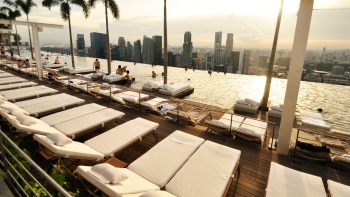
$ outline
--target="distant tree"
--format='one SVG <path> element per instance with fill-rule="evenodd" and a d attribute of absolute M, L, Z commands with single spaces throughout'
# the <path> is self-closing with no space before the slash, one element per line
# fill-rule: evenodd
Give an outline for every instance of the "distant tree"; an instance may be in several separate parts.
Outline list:
<path fill-rule="evenodd" d="M 16 20 L 16 18 L 21 16 L 21 15 L 20 11 L 16 9 L 17 10 L 11 10 L 10 8 L 6 7 L 1 7 L 0 11 L 1 9 L 2 13 L 3 11 L 7 12 L 7 16 L 6 19 L 11 20 Z M 19 36 L 17 32 L 17 26 L 15 25 L 16 34 L 14 35 L 14 39 L 17 44 L 18 55 L 20 55 L 19 43 L 18 40 L 19 40 L 18 38 Z M 12 44 L 11 39 L 10 37 L 10 48 L 12 48 Z M 12 28 L 11 25 L 10 28 Z M 10 33 L 9 34 L 10 36 Z"/>
<path fill-rule="evenodd" d="M 4 3 L 10 6 L 16 7 L 17 8 L 22 11 L 22 12 L 26 14 L 27 22 L 29 22 L 29 18 L 28 16 L 30 12 L 32 7 L 37 6 L 37 4 L 32 1 L 34 0 L 14 0 L 16 1 L 8 0 L 4 0 Z M 32 60 L 34 56 L 33 55 L 32 45 L 30 29 L 28 25 L 29 40 L 30 42 L 30 48 L 31 54 Z"/>
<path fill-rule="evenodd" d="M 71 23 L 70 17 L 71 13 L 71 8 L 70 4 L 73 4 L 79 6 L 83 9 L 83 12 L 86 19 L 89 15 L 90 8 L 89 7 L 85 0 L 43 0 L 42 5 L 43 7 L 47 7 L 50 10 L 52 6 L 60 5 L 61 16 L 64 21 L 67 21 L 68 19 L 69 28 L 70 42 L 70 46 L 71 50 L 70 50 L 72 62 L 72 67 L 75 68 L 74 53 L 73 42 L 72 40 Z"/>
<path fill-rule="evenodd" d="M 108 73 L 111 73 L 111 51 L 109 37 L 108 17 L 108 13 L 107 11 L 109 7 L 109 11 L 110 10 L 113 17 L 113 18 L 118 19 L 119 19 L 120 15 L 118 6 L 114 0 L 89 0 L 89 4 L 91 8 L 94 8 L 97 2 L 100 2 L 104 4 L 105 8 L 106 27 L 106 34 L 107 38 L 106 45 L 107 59 Z"/>

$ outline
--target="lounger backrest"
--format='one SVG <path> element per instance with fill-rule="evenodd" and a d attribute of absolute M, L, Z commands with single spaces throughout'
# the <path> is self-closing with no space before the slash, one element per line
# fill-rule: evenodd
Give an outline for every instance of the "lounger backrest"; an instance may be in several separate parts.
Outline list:
<path fill-rule="evenodd" d="M 328 188 L 329 191 L 331 195 L 330 197 L 348 197 L 350 193 L 350 186 L 339 183 L 331 180 L 327 180 Z"/>
<path fill-rule="evenodd" d="M 236 167 L 239 163 L 241 151 L 218 144 L 207 140 L 189 159 L 185 164 L 175 175 L 166 186 L 165 189 L 176 196 L 189 197 L 197 196 L 206 197 L 219 197 L 223 195 Z"/>
<path fill-rule="evenodd" d="M 143 155 L 128 166 L 128 169 L 140 175 L 146 179 L 162 188 L 165 186 L 174 175 L 183 165 L 188 159 L 197 149 L 204 141 L 204 139 L 185 133 L 181 131 L 177 130 L 171 134 Z"/>
<path fill-rule="evenodd" d="M 160 124 L 141 118 L 138 118 L 131 120 L 120 125 L 101 134 L 84 142 L 84 143 L 107 156 L 110 156 L 117 152 L 121 150 L 132 143 L 140 139 L 145 135 L 157 129 Z"/>

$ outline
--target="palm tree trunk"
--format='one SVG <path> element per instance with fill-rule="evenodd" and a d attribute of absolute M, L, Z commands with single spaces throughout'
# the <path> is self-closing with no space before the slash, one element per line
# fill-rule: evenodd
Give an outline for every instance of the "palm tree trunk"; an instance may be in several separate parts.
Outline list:
<path fill-rule="evenodd" d="M 111 58 L 109 36 L 108 20 L 107 3 L 108 0 L 105 0 L 105 9 L 106 25 L 106 38 L 107 36 L 106 40 L 107 44 L 106 42 L 106 48 L 107 62 L 108 72 L 110 75 L 111 71 Z"/>
<path fill-rule="evenodd" d="M 32 46 L 31 35 L 30 28 L 28 25 L 29 38 L 30 44 L 31 58 L 34 59 Z M 28 13 L 27 15 L 27 22 L 29 22 Z"/>
<path fill-rule="evenodd" d="M 270 60 L 270 62 L 267 74 L 266 82 L 265 86 L 264 95 L 262 99 L 261 106 L 261 110 L 267 111 L 268 109 L 268 105 L 267 107 L 268 101 L 272 77 L 272 72 L 274 64 L 275 55 L 279 32 L 281 19 L 284 1 L 285 0 L 281 0 L 280 8 L 277 21 L 274 38 L 271 55 Z"/>
<path fill-rule="evenodd" d="M 17 39 L 16 40 L 17 44 L 18 56 L 20 56 L 20 52 L 19 43 L 19 36 L 17 32 L 17 27 L 15 24 L 16 36 Z"/>
<path fill-rule="evenodd" d="M 167 13 L 166 4 L 166 0 L 164 0 L 164 84 L 167 84 L 167 73 L 168 59 L 167 42 Z"/>
<path fill-rule="evenodd" d="M 74 70 L 75 68 L 74 53 L 73 43 L 72 38 L 71 23 L 70 18 L 70 13 L 68 13 L 68 20 L 69 26 L 70 42 L 71 54 L 72 66 Z"/>

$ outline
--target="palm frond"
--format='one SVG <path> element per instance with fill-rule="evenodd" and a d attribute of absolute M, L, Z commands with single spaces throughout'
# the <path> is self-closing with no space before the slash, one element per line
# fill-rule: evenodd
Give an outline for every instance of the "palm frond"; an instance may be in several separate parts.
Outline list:
<path fill-rule="evenodd" d="M 95 7 L 97 2 L 99 1 L 97 0 L 88 0 L 88 4 L 90 8 L 94 8 Z M 100 0 L 103 2 L 104 2 L 104 0 Z"/>
<path fill-rule="evenodd" d="M 90 7 L 86 1 L 84 0 L 71 0 L 71 3 L 81 7 L 83 10 L 83 12 L 86 19 L 89 16 L 90 12 Z"/>
<path fill-rule="evenodd" d="M 60 3 L 62 2 L 59 0 L 43 0 L 42 2 L 42 6 L 45 7 L 49 8 L 49 11 L 53 5 L 54 6 L 61 4 Z"/>
<path fill-rule="evenodd" d="M 3 0 L 4 4 L 14 7 L 16 7 L 16 5 L 14 1 L 10 0 Z"/>
<path fill-rule="evenodd" d="M 21 16 L 21 12 L 19 10 L 15 10 L 10 12 L 9 13 L 9 19 L 12 20 L 16 20 L 16 18 Z"/>
<path fill-rule="evenodd" d="M 61 3 L 60 7 L 61 15 L 62 19 L 65 21 L 69 19 L 70 15 L 70 13 L 71 9 L 69 4 L 65 2 L 66 3 Z"/>
<path fill-rule="evenodd" d="M 114 0 L 107 0 L 108 6 L 112 14 L 112 15 L 115 19 L 119 19 L 120 15 L 119 12 L 119 8 L 117 4 Z"/>

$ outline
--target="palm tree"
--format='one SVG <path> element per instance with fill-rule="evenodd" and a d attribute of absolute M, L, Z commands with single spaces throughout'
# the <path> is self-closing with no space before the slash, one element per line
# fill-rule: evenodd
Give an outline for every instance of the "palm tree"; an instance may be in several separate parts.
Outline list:
<path fill-rule="evenodd" d="M 111 73 L 111 56 L 110 45 L 109 37 L 108 18 L 108 14 L 107 9 L 108 7 L 112 14 L 112 15 L 115 19 L 119 19 L 120 15 L 119 14 L 119 8 L 115 1 L 113 0 L 89 0 L 89 3 L 90 7 L 94 8 L 97 2 L 100 1 L 104 4 L 105 8 L 106 27 L 106 37 L 107 35 L 106 47 L 107 59 L 108 73 Z"/>
<path fill-rule="evenodd" d="M 4 0 L 4 3 L 14 7 L 19 8 L 22 12 L 26 14 L 27 22 L 29 22 L 29 18 L 28 16 L 30 12 L 32 7 L 37 6 L 36 3 L 33 2 L 33 0 L 25 0 L 27 1 L 21 0 L 15 0 L 14 2 L 10 0 Z M 28 27 L 29 39 L 30 43 L 30 47 L 31 55 L 32 59 L 34 59 L 32 47 L 31 35 L 29 25 Z"/>
<path fill-rule="evenodd" d="M 167 84 L 167 72 L 168 60 L 167 43 L 167 13 L 166 4 L 166 0 L 164 0 L 164 84 Z"/>
<path fill-rule="evenodd" d="M 42 2 L 42 6 L 44 7 L 48 7 L 49 9 L 50 10 L 52 6 L 59 5 L 60 5 L 61 15 L 62 19 L 65 21 L 69 20 L 68 21 L 69 27 L 70 41 L 71 55 L 72 63 L 72 67 L 75 68 L 74 53 L 73 42 L 72 40 L 71 23 L 70 17 L 71 13 L 71 9 L 70 4 L 73 4 L 82 7 L 85 18 L 86 18 L 89 16 L 89 12 L 90 10 L 88 4 L 84 1 L 86 0 L 45 0 Z"/>
<path fill-rule="evenodd" d="M 274 63 L 275 56 L 277 43 L 281 19 L 284 1 L 285 0 L 281 0 L 280 8 L 278 16 L 277 21 L 274 38 L 271 55 L 270 60 L 269 68 L 268 69 L 265 87 L 264 93 L 261 104 L 261 109 L 265 111 L 269 110 L 268 109 L 267 104 L 268 106 L 268 101 L 270 90 L 271 82 L 272 78 L 272 74 Z"/>
<path fill-rule="evenodd" d="M 1 7 L 0 11 L 7 11 L 8 13 L 7 19 L 12 20 L 16 20 L 16 18 L 21 16 L 21 15 L 20 11 L 16 9 L 15 11 L 14 9 L 14 11 L 7 7 Z M 17 44 L 18 55 L 20 55 L 19 42 L 18 43 L 19 38 L 18 40 L 17 26 L 15 24 L 16 35 L 15 35 L 17 39 L 15 39 Z M 12 48 L 11 38 L 10 41 L 10 48 Z"/>

